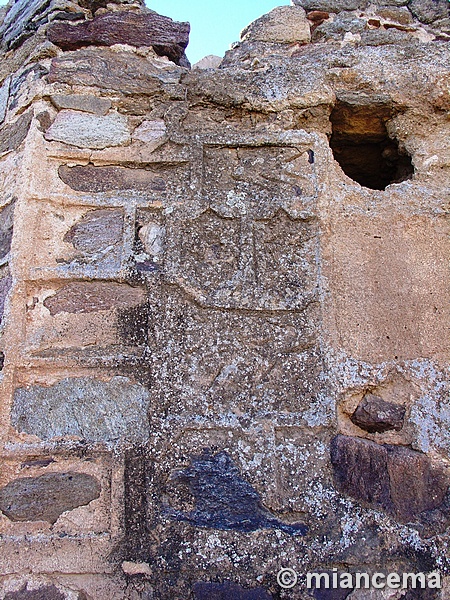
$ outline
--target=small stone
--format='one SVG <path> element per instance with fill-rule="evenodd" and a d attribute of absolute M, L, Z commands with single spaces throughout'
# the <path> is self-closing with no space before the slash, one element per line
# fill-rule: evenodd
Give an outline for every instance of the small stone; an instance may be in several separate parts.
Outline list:
<path fill-rule="evenodd" d="M 58 110 L 67 109 L 77 110 L 90 113 L 101 116 L 105 116 L 110 108 L 112 103 L 109 99 L 101 98 L 91 95 L 82 95 L 74 94 L 72 95 L 56 94 L 50 97 L 52 102 Z"/>
<path fill-rule="evenodd" d="M 101 489 L 99 482 L 93 477 L 87 474 L 74 472 L 66 473 L 47 473 L 42 476 L 16 479 L 0 489 L 0 509 L 11 521 L 34 521 L 43 520 L 54 524 L 62 513 L 87 504 L 99 497 Z"/>
<path fill-rule="evenodd" d="M 4 271 L 0 273 L 0 324 L 3 323 L 3 319 L 4 315 L 6 300 L 11 289 L 12 285 L 12 278 L 9 272 L 8 268 L 1 270 Z"/>
<path fill-rule="evenodd" d="M 89 212 L 74 225 L 70 229 L 63 238 L 64 241 L 72 244 L 74 248 L 86 254 L 95 254 L 107 250 L 112 246 L 120 244 L 123 239 L 123 227 L 124 215 L 122 211 L 118 209 L 97 209 Z"/>
<path fill-rule="evenodd" d="M 146 299 L 145 292 L 142 288 L 129 286 L 131 285 L 112 282 L 71 282 L 59 288 L 55 295 L 50 296 L 44 300 L 44 306 L 49 310 L 51 315 L 54 316 L 62 312 L 77 314 L 133 307 L 144 303 Z"/>
<path fill-rule="evenodd" d="M 62 165 L 58 170 L 61 180 L 73 189 L 77 191 L 91 192 L 96 193 L 117 190 L 130 190 L 146 192 L 151 191 L 164 191 L 166 186 L 165 182 L 159 175 L 148 170 L 113 166 L 109 167 L 81 166 L 69 167 Z"/>
<path fill-rule="evenodd" d="M 87 46 L 111 46 L 115 44 L 126 44 L 137 47 L 151 46 L 159 56 L 166 56 L 176 64 L 180 64 L 189 41 L 190 24 L 185 22 L 180 23 L 159 14 L 129 11 L 118 11 L 105 13 L 97 16 L 92 20 L 75 25 L 59 22 L 52 23 L 48 29 L 47 34 L 50 41 L 64 50 L 75 50 Z"/>
<path fill-rule="evenodd" d="M 138 235 L 144 247 L 146 253 L 155 258 L 156 258 L 162 254 L 164 246 L 165 228 L 157 223 L 149 223 L 140 228 Z"/>
<path fill-rule="evenodd" d="M 24 114 L 13 123 L 5 125 L 0 131 L 0 154 L 2 154 L 13 150 L 17 150 L 27 136 L 33 116 L 31 111 Z"/>
<path fill-rule="evenodd" d="M 399 431 L 403 426 L 406 408 L 390 402 L 386 402 L 381 398 L 372 394 L 366 394 L 351 417 L 351 421 L 360 428 L 371 433 L 379 432 L 380 433 L 391 430 Z"/>
<path fill-rule="evenodd" d="M 83 148 L 103 149 L 107 147 L 123 145 L 131 139 L 126 117 L 118 113 L 113 113 L 106 116 L 100 116 L 68 110 L 64 110 L 59 112 L 54 122 L 45 135 L 47 140 L 56 141 Z"/>
<path fill-rule="evenodd" d="M 139 562 L 123 561 L 121 566 L 123 571 L 126 575 L 153 575 L 149 564 L 144 562 Z"/>
<path fill-rule="evenodd" d="M 241 41 L 261 41 L 275 43 L 307 43 L 311 41 L 310 25 L 306 17 L 304 9 L 294 6 L 281 6 L 274 9 L 253 22 L 242 31 L 241 36 Z"/>

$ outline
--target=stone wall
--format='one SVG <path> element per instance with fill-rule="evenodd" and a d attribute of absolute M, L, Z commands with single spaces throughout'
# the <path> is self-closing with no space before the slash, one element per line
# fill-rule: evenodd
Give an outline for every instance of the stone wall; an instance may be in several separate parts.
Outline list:
<path fill-rule="evenodd" d="M 185 54 L 190 26 L 147 10 L 139 0 L 15 0 L 2 11 L 0 79 L 0 309 L 1 313 L 0 490 L 0 598 L 6 600 L 371 599 L 444 600 L 450 596 L 450 510 L 449 303 L 450 24 L 448 0 L 295 0 L 294 5 L 277 8 L 248 26 L 217 69 L 191 68 Z M 277 572 L 288 565 L 300 574 L 310 571 L 441 572 L 443 590 L 307 590 L 301 576 L 297 587 L 284 591 L 277 583 Z"/>

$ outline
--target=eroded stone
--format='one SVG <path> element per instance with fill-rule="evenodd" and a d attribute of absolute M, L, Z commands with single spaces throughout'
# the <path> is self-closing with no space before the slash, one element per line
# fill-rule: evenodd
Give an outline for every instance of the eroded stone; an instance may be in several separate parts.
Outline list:
<path fill-rule="evenodd" d="M 108 251 L 111 247 L 120 244 L 123 240 L 123 233 L 124 215 L 122 210 L 116 209 L 97 209 L 89 212 L 73 225 L 63 238 L 64 241 L 72 244 L 74 248 L 86 254 L 95 254 Z"/>
<path fill-rule="evenodd" d="M 126 94 L 142 94 L 146 96 L 152 96 L 164 90 L 164 84 L 178 84 L 182 70 L 171 63 L 156 65 L 155 62 L 129 52 L 115 52 L 107 48 L 87 48 L 74 52 L 67 52 L 53 60 L 48 77 L 49 83 L 66 83 L 72 85 L 80 85 L 91 86 L 106 90 L 113 90 Z"/>
<path fill-rule="evenodd" d="M 45 440 L 63 436 L 76 436 L 91 442 L 104 441 L 116 443 L 145 441 L 148 436 L 148 427 L 147 412 L 150 400 L 149 392 L 143 385 L 134 384 L 126 377 L 115 377 L 108 382 L 88 378 L 69 378 L 47 387 L 39 385 L 16 389 L 11 416 L 12 424 L 20 431 L 35 435 Z"/>
<path fill-rule="evenodd" d="M 44 300 L 44 306 L 49 310 L 51 315 L 54 316 L 62 312 L 72 313 L 72 314 L 111 310 L 113 308 L 118 309 L 131 307 L 143 304 L 146 300 L 145 291 L 141 288 L 131 286 L 127 284 L 123 284 L 112 282 L 70 282 L 60 288 L 54 295 L 50 296 Z"/>
<path fill-rule="evenodd" d="M 109 46 L 116 44 L 126 44 L 137 47 L 150 46 L 160 55 L 168 56 L 170 60 L 179 64 L 189 41 L 190 24 L 176 22 L 169 18 L 155 13 L 140 13 L 129 11 L 120 11 L 107 13 L 96 16 L 93 20 L 74 25 L 63 23 L 52 23 L 48 30 L 48 37 L 51 42 L 65 50 L 74 50 L 90 45 Z"/>
<path fill-rule="evenodd" d="M 59 141 L 64 143 L 82 148 L 87 148 L 102 149 L 107 147 L 123 145 L 130 140 L 130 132 L 128 126 L 126 117 L 118 113 L 114 113 L 104 116 L 93 115 L 71 110 L 62 110 L 57 116 L 55 120 L 45 135 L 46 139 L 54 141 Z"/>
<path fill-rule="evenodd" d="M 53 585 L 43 586 L 29 590 L 26 583 L 20 590 L 12 592 L 7 592 L 4 597 L 4 600 L 65 600 L 65 596 Z"/>
<path fill-rule="evenodd" d="M 433 23 L 433 22 L 450 16 L 450 6 L 448 0 L 410 0 L 408 7 L 414 16 L 422 22 L 428 24 Z"/>
<path fill-rule="evenodd" d="M 68 472 L 66 473 L 47 473 L 38 477 L 16 479 L 0 489 L 0 509 L 11 521 L 35 521 L 42 520 L 54 524 L 62 513 L 87 504 L 99 497 L 101 489 L 99 482 L 93 477 L 85 473 Z"/>
<path fill-rule="evenodd" d="M 62 165 L 58 171 L 61 180 L 76 191 L 92 192 L 96 193 L 116 190 L 155 191 L 164 191 L 166 184 L 164 179 L 156 172 L 149 170 L 110 166 L 101 167 L 89 166 L 80 166 L 70 167 Z"/>
<path fill-rule="evenodd" d="M 4 121 L 6 114 L 8 104 L 9 96 L 9 92 L 11 77 L 7 77 L 0 88 L 0 125 Z"/>
<path fill-rule="evenodd" d="M 112 104 L 110 100 L 106 98 L 99 98 L 99 96 L 75 94 L 67 95 L 69 94 L 53 94 L 50 98 L 53 104 L 59 109 L 68 109 L 77 110 L 90 113 L 101 116 L 106 115 Z"/>
<path fill-rule="evenodd" d="M 362 429 L 372 433 L 393 430 L 399 431 L 403 426 L 406 408 L 390 402 L 386 402 L 381 398 L 372 394 L 366 394 L 351 417 L 352 422 Z"/>

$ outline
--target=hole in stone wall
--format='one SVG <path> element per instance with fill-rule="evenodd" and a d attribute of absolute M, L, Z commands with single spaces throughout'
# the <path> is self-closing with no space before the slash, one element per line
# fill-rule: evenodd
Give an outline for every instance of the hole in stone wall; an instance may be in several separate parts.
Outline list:
<path fill-rule="evenodd" d="M 393 116 L 392 108 L 386 105 L 380 104 L 357 106 L 342 102 L 338 102 L 330 115 L 332 126 L 332 134 L 330 140 L 330 145 L 335 159 L 339 164 L 347 176 L 365 187 L 378 190 L 384 190 L 389 184 L 396 183 L 412 178 L 414 171 L 410 156 L 401 148 L 396 140 L 389 137 L 386 124 Z"/>

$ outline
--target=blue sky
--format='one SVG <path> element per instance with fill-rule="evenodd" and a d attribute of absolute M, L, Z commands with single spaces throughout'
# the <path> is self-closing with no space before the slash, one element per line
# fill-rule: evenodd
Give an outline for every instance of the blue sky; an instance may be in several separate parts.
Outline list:
<path fill-rule="evenodd" d="M 238 40 L 240 31 L 253 20 L 277 6 L 290 4 L 289 0 L 190 0 L 146 0 L 147 6 L 159 13 L 180 21 L 189 21 L 191 25 L 190 43 L 187 50 L 188 57 L 193 64 L 205 55 L 212 54 L 222 56 L 231 43 Z M 0 0 L 0 6 L 6 5 L 6 0 Z"/>

